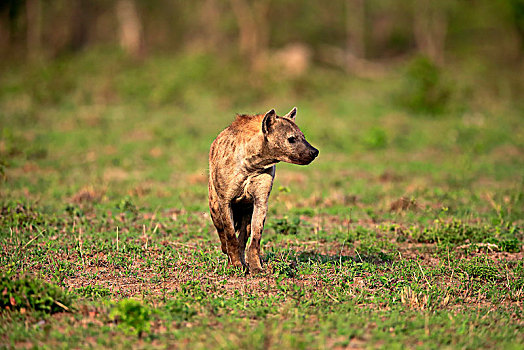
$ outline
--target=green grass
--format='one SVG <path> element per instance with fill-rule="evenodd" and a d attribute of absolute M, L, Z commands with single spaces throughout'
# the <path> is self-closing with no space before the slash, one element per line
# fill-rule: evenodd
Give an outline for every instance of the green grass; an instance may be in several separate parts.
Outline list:
<path fill-rule="evenodd" d="M 524 268 L 523 260 L 524 150 L 521 104 L 492 97 L 479 105 L 476 98 L 465 99 L 449 72 L 439 72 L 438 87 L 426 86 L 419 92 L 407 83 L 418 77 L 394 71 L 379 81 L 357 80 L 317 66 L 305 77 L 280 81 L 274 74 L 250 74 L 241 64 L 224 62 L 205 55 L 170 57 L 155 56 L 140 65 L 110 50 L 97 50 L 39 65 L 5 68 L 0 76 L 0 270 L 2 274 L 0 340 L 7 347 L 70 347 L 293 348 L 380 347 L 385 348 L 524 348 L 523 328 Z M 282 114 L 297 105 L 299 124 L 312 144 L 320 149 L 320 157 L 307 167 L 279 164 L 262 242 L 266 272 L 255 276 L 228 268 L 207 210 L 207 151 L 212 140 L 233 118 L 235 113 L 261 113 L 273 107 Z M 424 94 L 436 87 L 450 95 L 431 101 L 431 113 L 423 108 Z M 406 106 L 406 101 L 415 98 L 416 106 Z"/>

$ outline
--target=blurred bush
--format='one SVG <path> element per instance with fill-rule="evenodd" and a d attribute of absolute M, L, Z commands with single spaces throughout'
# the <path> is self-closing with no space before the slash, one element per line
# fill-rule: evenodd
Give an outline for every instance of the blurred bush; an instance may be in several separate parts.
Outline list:
<path fill-rule="evenodd" d="M 377 127 L 372 127 L 364 136 L 363 142 L 366 147 L 370 149 L 382 149 L 386 147 L 388 142 L 387 135 L 384 129 Z"/>
<path fill-rule="evenodd" d="M 38 311 L 51 314 L 59 312 L 69 311 L 71 307 L 72 299 L 70 295 L 57 286 L 53 285 L 32 277 L 26 276 L 19 278 L 4 273 L 0 278 L 0 308 L 3 310 L 19 310 L 17 311 L 27 310 Z"/>
<path fill-rule="evenodd" d="M 404 82 L 398 98 L 399 103 L 403 106 L 414 112 L 436 115 L 445 111 L 449 103 L 452 90 L 451 83 L 446 80 L 442 69 L 432 62 L 427 58 L 423 56 L 418 56 L 411 61 L 408 65 L 404 77 Z"/>
<path fill-rule="evenodd" d="M 145 333 L 149 333 L 150 327 L 151 312 L 150 308 L 143 304 L 139 301 L 134 299 L 124 299 L 119 301 L 111 311 L 110 316 L 115 319 L 119 327 L 126 333 L 136 335 L 140 337 Z"/>

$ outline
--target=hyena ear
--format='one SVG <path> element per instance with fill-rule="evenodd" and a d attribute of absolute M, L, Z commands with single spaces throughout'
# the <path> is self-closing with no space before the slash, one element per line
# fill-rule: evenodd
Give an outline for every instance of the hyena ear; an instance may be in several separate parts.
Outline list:
<path fill-rule="evenodd" d="M 294 121 L 296 116 L 297 110 L 297 109 L 295 106 L 289 113 L 284 116 L 286 118 L 290 119 Z"/>
<path fill-rule="evenodd" d="M 270 131 L 276 120 L 276 113 L 274 109 L 272 109 L 266 113 L 262 122 L 262 130 L 264 134 L 266 134 Z"/>

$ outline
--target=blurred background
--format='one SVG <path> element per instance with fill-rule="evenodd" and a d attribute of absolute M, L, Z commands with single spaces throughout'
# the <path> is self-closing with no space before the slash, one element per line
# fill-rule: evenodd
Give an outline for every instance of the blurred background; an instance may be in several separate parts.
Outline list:
<path fill-rule="evenodd" d="M 436 85 L 439 73 L 452 72 L 457 80 L 472 79 L 464 88 L 484 89 L 495 98 L 520 98 L 523 59 L 524 27 L 524 2 L 520 0 L 503 0 L 433 1 L 387 0 L 336 0 L 321 4 L 315 1 L 273 0 L 205 0 L 192 2 L 171 0 L 116 0 L 110 1 L 88 0 L 3 0 L 0 6 L 0 51 L 3 64 L 43 64 L 98 50 L 100 55 L 99 65 L 103 65 L 108 50 L 119 47 L 121 52 L 145 64 L 159 56 L 181 60 L 186 57 L 195 63 L 179 67 L 189 71 L 186 78 L 191 85 L 200 80 L 211 88 L 232 88 L 240 83 L 259 92 L 268 92 L 259 80 L 267 81 L 268 76 L 234 77 L 234 70 L 248 70 L 253 73 L 278 73 L 273 79 L 293 80 L 310 73 L 309 69 L 322 68 L 351 76 L 379 79 L 392 69 L 412 64 L 411 76 L 428 85 Z M 430 101 L 410 101 L 415 104 L 442 104 L 450 97 L 445 87 L 426 86 L 437 90 Z M 292 87 L 293 92 L 302 93 L 311 87 L 306 80 Z M 252 102 L 265 97 L 256 93 L 257 97 L 239 96 L 235 102 Z M 175 97 L 176 92 L 159 93 L 158 102 Z"/>
<path fill-rule="evenodd" d="M 371 204 L 381 197 L 383 208 L 400 195 L 416 195 L 440 202 L 448 188 L 513 192 L 516 183 L 522 188 L 524 89 L 524 0 L 440 0 L 333 0 L 328 2 L 283 0 L 203 0 L 199 1 L 151 0 L 5 0 L 0 3 L 0 168 L 8 186 L 3 191 L 4 196 L 95 202 L 127 195 L 173 204 L 177 195 L 183 204 L 205 209 L 207 154 L 211 141 L 233 118 L 235 113 L 262 113 L 274 107 L 281 115 L 298 105 L 298 122 L 313 145 L 320 147 L 321 157 L 307 170 L 283 166 L 284 172 L 278 181 L 284 190 L 293 183 L 304 191 L 285 198 L 309 198 L 312 205 L 349 205 L 358 201 Z M 328 171 L 330 181 L 318 182 Z M 307 171 L 306 176 L 293 175 L 295 171 Z M 434 185 L 438 190 L 427 192 Z"/>

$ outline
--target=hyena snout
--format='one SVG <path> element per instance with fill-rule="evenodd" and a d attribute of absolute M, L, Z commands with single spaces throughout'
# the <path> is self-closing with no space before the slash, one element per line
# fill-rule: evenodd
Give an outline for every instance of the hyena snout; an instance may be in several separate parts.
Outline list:
<path fill-rule="evenodd" d="M 307 144 L 304 152 L 302 152 L 299 162 L 300 165 L 307 165 L 311 163 L 318 155 L 319 154 L 319 150 L 312 146 L 306 141 Z"/>
<path fill-rule="evenodd" d="M 314 159 L 318 156 L 319 152 L 319 150 L 313 147 L 312 148 L 311 153 L 312 159 Z"/>

